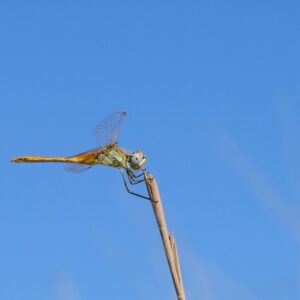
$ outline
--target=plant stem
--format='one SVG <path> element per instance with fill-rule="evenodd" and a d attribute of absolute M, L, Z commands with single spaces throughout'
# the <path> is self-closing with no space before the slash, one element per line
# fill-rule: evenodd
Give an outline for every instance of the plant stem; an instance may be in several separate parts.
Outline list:
<path fill-rule="evenodd" d="M 162 240 L 170 271 L 172 277 L 178 300 L 186 300 L 182 279 L 177 251 L 175 241 L 173 235 L 170 234 L 167 228 L 162 204 L 157 184 L 155 178 L 151 175 L 144 171 L 145 182 L 149 196 L 151 200 L 153 209 Z"/>

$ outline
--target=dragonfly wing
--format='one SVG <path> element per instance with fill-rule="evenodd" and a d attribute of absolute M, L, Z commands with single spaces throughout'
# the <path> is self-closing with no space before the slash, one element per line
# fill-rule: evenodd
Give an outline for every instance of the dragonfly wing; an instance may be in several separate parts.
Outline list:
<path fill-rule="evenodd" d="M 74 173 L 78 173 L 90 169 L 93 165 L 94 167 L 97 155 L 98 151 L 99 153 L 100 148 L 95 148 L 97 149 L 90 150 L 76 155 L 68 158 L 72 159 L 72 163 L 65 163 L 64 167 L 66 171 Z"/>
<path fill-rule="evenodd" d="M 93 134 L 99 146 L 105 146 L 117 143 L 118 141 L 118 137 L 119 131 L 126 114 L 125 112 L 116 112 L 106 117 L 102 122 L 98 124 L 94 130 Z"/>
<path fill-rule="evenodd" d="M 65 163 L 64 165 L 64 169 L 68 172 L 75 173 L 79 173 L 87 170 L 91 168 L 93 165 L 80 164 L 76 163 Z"/>

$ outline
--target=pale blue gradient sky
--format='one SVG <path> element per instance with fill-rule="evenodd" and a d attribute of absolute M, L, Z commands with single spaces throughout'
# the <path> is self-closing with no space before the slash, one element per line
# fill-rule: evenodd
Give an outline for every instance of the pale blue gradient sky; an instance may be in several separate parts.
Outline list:
<path fill-rule="evenodd" d="M 124 109 L 128 114 L 121 130 L 120 145 L 132 150 L 139 148 L 148 155 L 147 169 L 156 176 L 164 203 L 167 221 L 177 240 L 188 299 L 218 300 L 263 299 L 300 299 L 300 157 L 300 88 L 300 25 L 298 1 L 216 1 L 206 2 L 192 1 L 152 2 L 128 1 L 25 1 L 5 1 L 0 4 L 0 71 L 1 127 L 0 276 L 0 299 L 18 300 L 149 299 L 174 299 L 174 293 L 159 235 L 149 203 L 126 193 L 117 170 L 99 167 L 80 174 L 68 174 L 57 164 L 15 165 L 8 162 L 11 157 L 28 154 L 68 156 L 96 147 L 91 134 L 95 125 L 112 112 Z"/>

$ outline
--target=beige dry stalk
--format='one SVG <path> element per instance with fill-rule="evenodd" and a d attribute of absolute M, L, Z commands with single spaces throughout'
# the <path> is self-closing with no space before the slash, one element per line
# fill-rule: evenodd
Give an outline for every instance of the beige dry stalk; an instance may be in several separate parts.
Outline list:
<path fill-rule="evenodd" d="M 172 277 L 178 300 L 186 300 L 182 279 L 180 268 L 178 255 L 174 238 L 169 232 L 167 228 L 164 213 L 163 208 L 155 178 L 144 171 L 145 181 L 149 196 L 151 200 L 153 209 L 155 216 L 159 229 L 161 236 L 163 244 L 169 267 Z"/>

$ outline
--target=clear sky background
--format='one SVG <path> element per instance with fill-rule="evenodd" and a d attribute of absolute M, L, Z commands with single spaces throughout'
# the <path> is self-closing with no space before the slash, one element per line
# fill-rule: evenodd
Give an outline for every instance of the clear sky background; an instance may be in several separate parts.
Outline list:
<path fill-rule="evenodd" d="M 9 159 L 22 154 L 68 156 L 96 147 L 91 132 L 98 122 L 114 111 L 123 110 L 128 113 L 120 133 L 120 145 L 131 150 L 139 148 L 148 155 L 147 169 L 156 177 L 164 204 L 167 222 L 177 241 L 187 299 L 216 300 L 300 299 L 300 136 L 300 38 L 299 1 L 22 1 L 2 1 L 0 7 L 0 132 L 1 136 L 0 209 L 0 299 L 17 300 L 176 299 L 155 220 L 149 203 L 126 193 L 117 170 L 100 167 L 78 174 L 67 173 L 60 164 L 11 164 Z"/>

